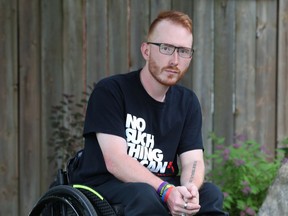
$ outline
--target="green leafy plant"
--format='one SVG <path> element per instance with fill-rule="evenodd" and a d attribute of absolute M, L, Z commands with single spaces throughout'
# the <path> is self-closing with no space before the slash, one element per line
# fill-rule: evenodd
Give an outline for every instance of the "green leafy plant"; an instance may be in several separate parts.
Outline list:
<path fill-rule="evenodd" d="M 287 137 L 283 139 L 282 144 L 286 146 L 287 148 L 288 146 L 288 137 Z"/>
<path fill-rule="evenodd" d="M 65 169 L 67 163 L 70 158 L 75 155 L 75 153 L 83 147 L 83 137 L 82 135 L 84 123 L 85 110 L 86 112 L 87 99 L 90 93 L 83 92 L 83 99 L 77 102 L 74 95 L 64 94 L 62 95 L 62 99 L 59 104 L 52 107 L 51 115 L 50 119 L 52 128 L 52 133 L 48 143 L 50 148 L 52 148 L 52 152 L 48 159 L 49 159 L 50 163 L 54 164 L 55 168 L 60 169 L 60 168 Z M 92 88 L 89 87 L 91 91 Z"/>
<path fill-rule="evenodd" d="M 285 157 L 285 161 L 288 161 L 288 137 L 287 137 L 283 139 L 281 143 L 282 144 L 280 148 L 280 149 L 284 151 Z"/>
<path fill-rule="evenodd" d="M 209 134 L 214 144 L 214 153 L 206 157 L 212 161 L 213 161 L 213 167 L 207 175 L 208 180 L 212 181 L 220 187 L 224 195 L 224 209 L 228 211 L 230 215 L 251 216 L 256 215 L 266 196 L 269 187 L 273 181 L 281 164 L 283 157 L 283 153 L 277 150 L 277 157 L 275 158 L 267 153 L 260 144 L 254 141 L 243 139 L 243 136 L 238 136 L 234 144 L 229 146 L 224 145 L 225 139 L 221 137 L 217 137 L 214 133 Z"/>

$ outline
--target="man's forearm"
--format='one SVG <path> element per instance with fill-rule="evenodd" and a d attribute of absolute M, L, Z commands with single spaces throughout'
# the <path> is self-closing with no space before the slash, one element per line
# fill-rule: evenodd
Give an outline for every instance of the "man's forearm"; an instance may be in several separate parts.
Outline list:
<path fill-rule="evenodd" d="M 204 180 L 205 168 L 203 161 L 198 161 L 196 160 L 192 162 L 192 165 L 184 167 L 182 167 L 181 180 L 181 185 L 186 185 L 190 183 L 192 183 L 196 185 L 198 189 L 202 186 Z"/>
<path fill-rule="evenodd" d="M 112 165 L 111 163 L 107 168 L 109 167 L 108 171 L 118 179 L 124 182 L 141 182 L 146 183 L 150 185 L 155 188 L 155 191 L 163 181 L 152 173 L 145 167 L 138 162 L 138 161 L 134 159 L 129 156 L 123 156 L 118 162 L 114 161 Z M 122 165 L 125 164 L 125 166 Z"/>

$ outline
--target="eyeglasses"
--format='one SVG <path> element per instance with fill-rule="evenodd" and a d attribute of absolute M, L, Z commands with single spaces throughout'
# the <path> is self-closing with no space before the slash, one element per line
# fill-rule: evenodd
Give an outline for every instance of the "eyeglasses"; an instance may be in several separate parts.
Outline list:
<path fill-rule="evenodd" d="M 159 46 L 159 52 L 165 55 L 172 55 L 174 52 L 176 48 L 177 50 L 177 51 L 180 57 L 187 58 L 191 58 L 194 52 L 194 49 L 190 48 L 182 47 L 178 47 L 168 44 L 163 43 L 159 43 L 147 42 L 147 44 L 152 44 L 158 46 Z"/>

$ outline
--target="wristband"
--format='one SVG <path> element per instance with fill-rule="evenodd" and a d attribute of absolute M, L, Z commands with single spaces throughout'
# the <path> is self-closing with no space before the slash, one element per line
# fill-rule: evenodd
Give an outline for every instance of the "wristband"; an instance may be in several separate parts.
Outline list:
<path fill-rule="evenodd" d="M 175 186 L 171 184 L 167 184 L 161 189 L 160 194 L 160 196 L 163 196 L 164 192 L 165 191 L 169 188 Z"/>
<path fill-rule="evenodd" d="M 161 198 L 162 201 L 165 202 L 164 199 L 165 201 L 165 196 L 168 190 L 165 190 Z"/>
<path fill-rule="evenodd" d="M 163 196 L 161 198 L 164 203 L 166 203 L 170 194 L 174 187 L 172 187 L 174 186 L 170 187 L 164 191 Z"/>
<path fill-rule="evenodd" d="M 167 184 L 168 186 L 168 182 L 164 181 L 160 184 L 160 185 L 157 190 L 157 192 L 161 197 L 161 195 L 163 192 L 164 190 L 163 189 Z M 162 193 L 161 193 L 161 192 L 162 192 Z"/>

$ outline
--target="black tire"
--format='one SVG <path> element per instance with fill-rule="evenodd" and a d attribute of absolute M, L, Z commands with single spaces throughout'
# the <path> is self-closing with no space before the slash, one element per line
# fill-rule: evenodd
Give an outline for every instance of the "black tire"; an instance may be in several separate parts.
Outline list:
<path fill-rule="evenodd" d="M 75 184 L 73 187 L 78 189 L 79 190 L 87 197 L 94 207 L 94 208 L 98 214 L 98 215 L 105 216 L 120 216 L 124 215 L 122 206 L 118 205 L 117 204 L 118 208 L 114 208 L 92 187 L 91 187 L 84 185 Z M 116 209 L 116 213 L 115 211 Z"/>
<path fill-rule="evenodd" d="M 68 185 L 60 185 L 51 188 L 43 195 L 32 210 L 29 216 L 49 215 L 50 216 L 54 215 L 61 216 L 99 216 L 89 200 L 82 192 Z"/>

